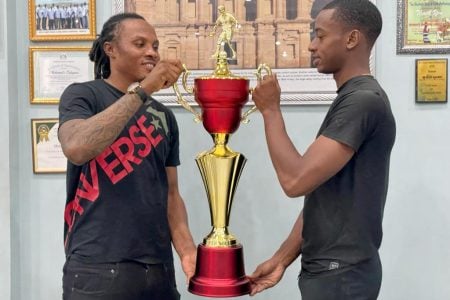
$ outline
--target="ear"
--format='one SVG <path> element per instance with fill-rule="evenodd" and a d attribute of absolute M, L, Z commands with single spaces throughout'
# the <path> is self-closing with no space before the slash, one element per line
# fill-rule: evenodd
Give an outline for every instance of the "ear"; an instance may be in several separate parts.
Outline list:
<path fill-rule="evenodd" d="M 351 50 L 361 43 L 362 35 L 360 31 L 355 29 L 349 33 L 347 40 L 347 49 L 350 50 Z"/>
<path fill-rule="evenodd" d="M 115 58 L 114 50 L 114 46 L 110 43 L 112 42 L 105 42 L 103 45 L 103 49 L 106 55 L 111 59 L 111 58 Z"/>

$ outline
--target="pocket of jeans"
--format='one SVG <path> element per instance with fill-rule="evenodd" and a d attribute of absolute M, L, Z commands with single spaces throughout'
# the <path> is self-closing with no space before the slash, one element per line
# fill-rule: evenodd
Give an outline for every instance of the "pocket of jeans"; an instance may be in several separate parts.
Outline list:
<path fill-rule="evenodd" d="M 118 270 L 114 268 L 105 269 L 85 268 L 74 270 L 72 270 L 74 278 L 73 279 L 73 284 L 72 291 L 76 292 L 80 294 L 93 295 L 101 295 L 105 294 L 110 291 L 116 278 L 118 275 Z"/>

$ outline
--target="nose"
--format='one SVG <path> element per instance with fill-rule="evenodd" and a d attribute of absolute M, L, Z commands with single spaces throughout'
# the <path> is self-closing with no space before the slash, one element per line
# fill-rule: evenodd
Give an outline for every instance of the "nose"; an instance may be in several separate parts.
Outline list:
<path fill-rule="evenodd" d="M 147 47 L 145 54 L 152 57 L 155 58 L 159 57 L 159 53 L 158 50 L 153 47 L 154 46 L 151 46 Z"/>
<path fill-rule="evenodd" d="M 316 42 L 315 44 L 316 39 L 314 36 L 310 42 L 308 46 L 308 51 L 313 52 L 316 50 Z"/>

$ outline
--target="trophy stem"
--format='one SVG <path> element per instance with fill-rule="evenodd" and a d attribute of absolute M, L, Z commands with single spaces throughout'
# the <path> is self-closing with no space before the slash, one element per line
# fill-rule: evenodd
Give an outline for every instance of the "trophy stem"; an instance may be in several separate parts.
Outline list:
<path fill-rule="evenodd" d="M 232 151 L 227 145 L 230 134 L 222 133 L 212 134 L 215 145 L 213 149 L 200 154 L 196 159 L 197 164 L 199 168 L 207 194 L 210 211 L 212 230 L 208 236 L 204 238 L 203 244 L 207 246 L 216 247 L 226 247 L 233 246 L 237 244 L 236 238 L 228 232 L 229 219 L 234 195 L 241 174 L 246 162 L 246 158 L 240 153 Z"/>
<path fill-rule="evenodd" d="M 231 135 L 232 134 L 226 133 L 212 133 L 211 135 L 213 139 L 215 145 L 211 152 L 211 154 L 212 154 L 218 157 L 231 157 L 235 155 L 236 153 L 231 150 L 227 145 L 228 142 Z"/>

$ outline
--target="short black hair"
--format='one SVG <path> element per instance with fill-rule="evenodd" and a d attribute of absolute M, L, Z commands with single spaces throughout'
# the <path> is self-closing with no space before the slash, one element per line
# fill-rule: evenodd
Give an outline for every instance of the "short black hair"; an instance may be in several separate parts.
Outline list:
<path fill-rule="evenodd" d="M 347 27 L 353 27 L 363 32 L 371 46 L 373 45 L 381 32 L 382 26 L 382 19 L 381 14 L 376 6 L 370 0 L 334 0 L 327 5 L 321 10 L 330 9 L 334 9 L 333 18 L 344 23 Z"/>
<path fill-rule="evenodd" d="M 107 78 L 109 77 L 111 72 L 110 67 L 110 63 L 109 58 L 104 51 L 103 46 L 105 42 L 109 42 L 113 40 L 117 37 L 119 26 L 122 21 L 128 19 L 140 19 L 145 20 L 145 18 L 138 14 L 134 13 L 122 13 L 111 16 L 104 24 L 102 30 L 99 36 L 95 40 L 89 53 L 90 60 L 94 62 L 95 77 L 96 79 Z"/>

